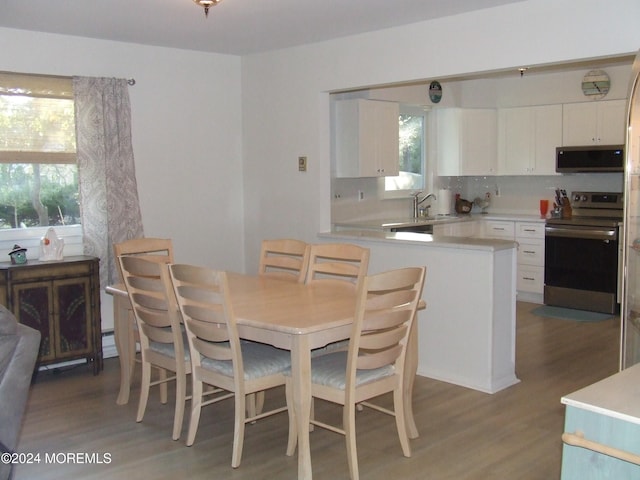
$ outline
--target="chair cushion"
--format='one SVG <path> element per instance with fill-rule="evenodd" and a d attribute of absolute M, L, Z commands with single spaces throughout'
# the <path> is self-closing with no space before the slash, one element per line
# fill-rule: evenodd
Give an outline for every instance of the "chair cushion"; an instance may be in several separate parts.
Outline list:
<path fill-rule="evenodd" d="M 175 349 L 173 343 L 165 343 L 150 341 L 149 344 L 152 351 L 168 356 L 175 359 Z M 190 360 L 190 353 L 188 341 L 186 334 L 183 330 L 182 335 L 183 339 L 184 357 L 185 361 Z"/>
<path fill-rule="evenodd" d="M 326 355 L 326 354 L 338 351 L 347 351 L 349 346 L 349 339 L 339 341 L 330 343 L 323 347 L 312 349 L 311 354 L 312 358 L 316 356 Z"/>
<path fill-rule="evenodd" d="M 245 380 L 251 380 L 279 373 L 283 371 L 291 366 L 291 356 L 289 351 L 276 348 L 272 346 L 256 342 L 245 341 L 241 341 L 241 346 L 244 369 L 244 376 Z M 203 358 L 201 364 L 203 368 L 216 372 L 229 377 L 233 377 L 233 366 L 231 361 L 225 361 L 215 360 L 208 358 Z"/>
<path fill-rule="evenodd" d="M 312 383 L 326 386 L 342 390 L 346 388 L 346 371 L 348 351 L 338 351 L 312 358 L 311 365 L 311 377 Z M 356 387 L 394 374 L 394 368 L 390 365 L 369 370 L 361 369 L 356 370 Z"/>

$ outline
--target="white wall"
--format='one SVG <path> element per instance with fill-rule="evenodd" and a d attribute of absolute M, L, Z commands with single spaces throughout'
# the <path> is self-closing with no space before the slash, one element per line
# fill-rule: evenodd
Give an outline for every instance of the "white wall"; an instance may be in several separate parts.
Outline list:
<path fill-rule="evenodd" d="M 0 60 L 0 70 L 7 71 L 50 74 L 135 78 L 137 84 L 130 88 L 135 163 L 145 235 L 173 238 L 177 261 L 198 263 L 225 269 L 244 270 L 241 123 L 240 58 L 236 57 L 40 33 L 0 28 L 0 44 L 6 46 Z M 103 330 L 112 327 L 111 299 L 103 296 Z"/>
<path fill-rule="evenodd" d="M 290 49 L 243 57 L 242 66 L 244 177 L 246 205 L 245 214 L 246 257 L 248 269 L 257 263 L 257 253 L 260 240 L 267 237 L 292 236 L 312 240 L 316 232 L 330 228 L 330 167 L 329 92 L 511 68 L 634 53 L 640 46 L 640 30 L 636 27 L 640 14 L 640 3 L 636 0 L 617 0 L 604 7 L 598 0 L 529 0 L 506 6 Z M 300 153 L 309 157 L 309 172 L 300 174 L 296 170 L 297 157 Z"/>

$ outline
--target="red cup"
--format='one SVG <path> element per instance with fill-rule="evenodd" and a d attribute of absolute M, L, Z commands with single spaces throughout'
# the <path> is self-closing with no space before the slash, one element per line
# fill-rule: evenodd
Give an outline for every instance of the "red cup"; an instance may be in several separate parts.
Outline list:
<path fill-rule="evenodd" d="M 541 218 L 546 218 L 549 208 L 549 200 L 547 199 L 541 199 L 539 203 L 539 206 Z"/>

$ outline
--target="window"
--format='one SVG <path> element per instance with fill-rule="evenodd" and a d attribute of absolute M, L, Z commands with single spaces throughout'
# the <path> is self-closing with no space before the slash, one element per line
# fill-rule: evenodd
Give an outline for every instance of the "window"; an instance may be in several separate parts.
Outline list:
<path fill-rule="evenodd" d="M 71 79 L 65 78 L 5 73 L 0 74 L 0 230 L 23 228 L 74 225 L 80 224 L 80 213 L 78 187 L 78 171 L 76 157 L 74 105 Z"/>
<path fill-rule="evenodd" d="M 426 117 L 424 109 L 417 107 L 401 106 L 399 120 L 399 165 L 400 175 L 393 177 L 385 177 L 385 197 L 406 197 L 410 192 L 421 191 L 425 188 Z"/>

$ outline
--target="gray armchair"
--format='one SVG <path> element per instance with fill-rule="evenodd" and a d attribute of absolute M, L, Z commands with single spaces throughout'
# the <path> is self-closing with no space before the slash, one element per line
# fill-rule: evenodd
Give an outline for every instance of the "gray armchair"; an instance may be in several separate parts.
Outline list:
<path fill-rule="evenodd" d="M 0 304 L 0 406 L 0 450 L 14 452 L 17 445 L 35 364 L 39 350 L 40 340 L 40 332 L 17 322 L 13 314 Z M 11 477 L 12 470 L 11 465 L 0 464 L 0 480 L 5 480 Z"/>

